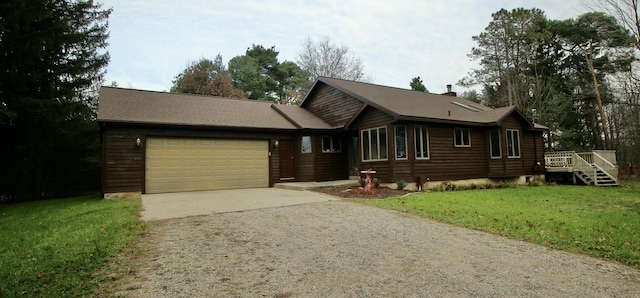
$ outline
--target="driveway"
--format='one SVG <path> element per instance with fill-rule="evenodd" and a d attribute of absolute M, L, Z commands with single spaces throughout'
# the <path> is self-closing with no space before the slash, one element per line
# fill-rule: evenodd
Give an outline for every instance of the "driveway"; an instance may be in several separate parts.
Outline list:
<path fill-rule="evenodd" d="M 124 272 L 114 293 L 105 290 L 105 297 L 414 297 L 640 297 L 640 271 L 603 260 L 555 250 L 482 232 L 457 227 L 398 212 L 380 209 L 344 200 L 332 201 L 231 212 L 156 221 L 151 222 L 151 231 L 142 239 L 141 254 L 128 254 L 122 262 L 128 270 Z M 304 192 L 284 193 L 304 196 Z M 262 190 L 257 190 L 256 200 Z"/>
<path fill-rule="evenodd" d="M 146 221 L 187 217 L 192 216 L 267 208 L 337 200 L 337 198 L 314 192 L 302 190 L 293 190 L 277 188 L 255 188 L 251 189 L 241 189 L 174 193 L 152 194 L 142 194 L 142 207 L 141 218 Z"/>

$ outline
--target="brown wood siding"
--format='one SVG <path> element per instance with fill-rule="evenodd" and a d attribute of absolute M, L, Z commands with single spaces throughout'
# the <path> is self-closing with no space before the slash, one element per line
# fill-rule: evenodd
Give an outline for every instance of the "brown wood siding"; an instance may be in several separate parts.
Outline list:
<path fill-rule="evenodd" d="M 308 133 L 310 134 L 302 134 L 297 136 L 295 141 L 296 145 L 296 171 L 297 169 L 296 178 L 297 181 L 316 181 L 315 171 L 316 167 L 315 162 L 315 156 L 320 148 L 317 144 L 318 140 L 318 136 Z M 302 136 L 311 136 L 311 152 L 307 153 L 302 153 L 301 143 L 302 141 Z"/>
<path fill-rule="evenodd" d="M 491 159 L 489 162 L 489 177 L 497 178 L 502 177 L 513 177 L 527 175 L 541 174 L 544 170 L 544 147 L 542 136 L 542 132 L 526 130 L 523 123 L 519 119 L 514 116 L 510 116 L 502 122 L 501 131 L 501 142 L 502 158 L 498 159 Z M 509 158 L 507 155 L 507 141 L 506 130 L 515 129 L 519 130 L 520 146 L 520 158 Z M 541 166 L 536 166 L 536 162 L 540 162 Z"/>
<path fill-rule="evenodd" d="M 390 149 L 393 145 L 392 139 L 393 141 L 392 125 L 389 124 L 393 119 L 391 116 L 371 107 L 367 107 L 355 121 L 352 125 L 352 127 L 358 130 L 358 136 L 360 144 L 360 158 L 361 162 L 360 164 L 361 170 L 371 169 L 377 172 L 373 177 L 377 178 L 386 183 L 391 182 L 394 177 L 392 175 L 392 163 L 394 160 L 394 151 Z M 364 129 L 374 128 L 376 127 L 386 127 L 387 131 L 388 159 L 384 161 L 362 161 L 362 138 L 360 131 Z"/>
<path fill-rule="evenodd" d="M 307 99 L 305 102 L 304 108 L 308 110 L 327 123 L 331 125 L 340 127 L 345 125 L 361 108 L 365 104 L 360 101 L 348 95 L 343 92 L 323 84 L 316 88 L 315 92 L 312 97 Z"/>
<path fill-rule="evenodd" d="M 322 152 L 322 136 L 327 134 L 323 134 L 321 135 L 317 135 L 316 140 L 316 148 L 318 148 L 315 155 L 315 163 L 316 167 L 315 171 L 316 175 L 316 181 L 322 181 L 341 180 L 348 179 L 351 170 L 348 167 L 348 159 L 346 147 L 348 140 L 343 136 L 340 137 L 341 145 L 341 152 Z"/>
<path fill-rule="evenodd" d="M 144 178 L 144 147 L 136 147 L 135 142 L 136 138 L 140 138 L 144 145 L 144 136 L 137 131 L 121 130 L 117 131 L 107 131 L 103 136 L 103 148 L 104 152 L 103 157 L 103 192 L 107 193 L 122 192 L 141 192 Z"/>
<path fill-rule="evenodd" d="M 273 144 L 276 139 L 291 139 L 295 141 L 295 135 L 286 133 L 258 132 L 231 131 L 200 129 L 185 129 L 166 127 L 157 127 L 126 125 L 103 124 L 103 193 L 128 192 L 144 192 L 144 163 L 145 141 L 147 136 L 164 137 L 224 138 L 233 139 L 264 139 L 270 141 L 269 150 L 271 154 L 269 161 L 270 168 L 269 173 L 269 186 L 279 181 L 280 176 L 279 169 L 279 152 L 273 148 Z M 135 140 L 138 136 L 142 141 L 142 147 L 135 147 Z"/>
<path fill-rule="evenodd" d="M 505 161 L 504 166 L 504 171 L 502 176 L 507 177 L 513 177 L 517 176 L 524 175 L 524 149 L 523 124 L 513 115 L 503 120 L 502 125 L 504 133 L 503 135 L 504 141 L 504 153 L 503 157 Z M 507 135 L 506 131 L 513 129 L 518 130 L 519 139 L 520 145 L 520 158 L 509 158 L 507 154 Z"/>
<path fill-rule="evenodd" d="M 361 169 L 370 168 L 377 171 L 375 176 L 385 182 L 396 182 L 400 180 L 415 182 L 418 178 L 421 182 L 430 181 L 436 181 L 459 180 L 492 177 L 511 177 L 535 174 L 535 162 L 543 159 L 542 140 L 541 133 L 524 130 L 524 125 L 519 118 L 512 116 L 504 120 L 501 129 L 501 141 L 502 159 L 490 159 L 490 147 L 489 130 L 495 128 L 422 123 L 396 123 L 407 126 L 408 160 L 395 160 L 394 125 L 391 116 L 370 107 L 363 111 L 362 115 L 353 123 L 353 127 L 359 130 L 387 126 L 388 150 L 388 161 L 362 162 Z M 414 129 L 415 125 L 427 125 L 429 134 L 429 159 L 415 159 Z M 506 129 L 518 129 L 520 139 L 520 158 L 507 158 L 506 145 Z M 471 147 L 456 147 L 454 141 L 454 128 L 470 129 Z"/>
<path fill-rule="evenodd" d="M 487 155 L 485 133 L 483 129 L 475 127 L 432 125 L 427 125 L 429 134 L 429 160 L 415 159 L 414 172 L 414 177 L 420 177 L 421 182 L 428 181 L 440 181 L 469 179 L 486 177 L 487 173 Z M 454 128 L 464 128 L 469 129 L 471 145 L 470 147 L 456 147 L 454 143 Z M 415 158 L 415 147 L 410 148 L 410 158 Z M 413 128 L 410 135 L 413 139 Z"/>

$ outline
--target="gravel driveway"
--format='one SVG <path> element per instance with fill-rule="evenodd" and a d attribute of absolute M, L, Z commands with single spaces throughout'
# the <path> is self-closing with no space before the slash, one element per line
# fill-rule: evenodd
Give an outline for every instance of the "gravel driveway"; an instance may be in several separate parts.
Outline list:
<path fill-rule="evenodd" d="M 159 221 L 153 222 L 148 245 L 149 251 L 130 265 L 136 268 L 132 275 L 121 281 L 117 295 L 128 297 L 439 297 L 473 296 L 478 297 L 640 297 L 640 270 L 588 257 L 553 250 L 540 246 L 440 223 L 393 211 L 383 210 L 346 201 L 327 202 Z"/>

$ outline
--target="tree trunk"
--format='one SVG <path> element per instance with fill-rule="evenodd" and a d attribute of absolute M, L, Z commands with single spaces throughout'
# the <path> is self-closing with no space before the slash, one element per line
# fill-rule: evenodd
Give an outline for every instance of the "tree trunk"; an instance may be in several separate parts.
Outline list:
<path fill-rule="evenodd" d="M 583 50 L 583 53 L 587 63 L 593 81 L 594 87 L 594 91 L 596 96 L 599 113 L 600 118 L 602 126 L 602 130 L 604 135 L 604 149 L 611 149 L 610 144 L 608 128 L 607 123 L 604 112 L 602 99 L 600 94 L 598 81 L 596 76 L 595 69 L 593 63 L 593 46 L 591 42 L 590 44 L 589 53 Z"/>

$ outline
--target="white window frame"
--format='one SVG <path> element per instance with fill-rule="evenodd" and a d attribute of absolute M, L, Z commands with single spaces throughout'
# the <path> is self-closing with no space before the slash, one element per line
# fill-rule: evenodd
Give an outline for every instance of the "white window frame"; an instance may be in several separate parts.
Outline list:
<path fill-rule="evenodd" d="M 501 138 L 501 130 L 499 129 L 494 129 L 490 131 L 489 135 L 490 153 L 490 157 L 493 159 L 501 159 L 502 157 L 502 152 L 501 143 L 502 145 Z M 498 136 L 498 150 L 499 154 L 498 156 L 494 156 L 493 153 L 493 141 L 492 134 L 493 132 L 497 132 Z"/>
<path fill-rule="evenodd" d="M 312 143 L 311 136 L 307 135 L 301 137 L 301 153 L 312 153 Z M 308 143 L 308 147 L 305 151 L 305 141 L 306 139 Z"/>
<path fill-rule="evenodd" d="M 341 152 L 341 141 L 339 137 L 340 136 L 332 135 L 326 135 L 322 136 L 322 152 L 325 153 L 337 153 Z M 329 144 L 329 150 L 325 150 L 325 140 L 328 140 Z M 337 144 L 337 149 L 336 146 L 336 142 Z"/>
<path fill-rule="evenodd" d="M 506 130 L 507 136 L 507 154 L 508 158 L 520 158 L 521 156 L 520 148 L 521 148 L 520 140 L 519 135 L 519 130 L 515 129 L 508 129 Z M 514 135 L 517 140 L 514 143 Z M 515 152 L 516 150 L 517 148 L 517 152 Z"/>
<path fill-rule="evenodd" d="M 387 130 L 389 129 L 385 126 L 367 129 L 363 129 L 360 134 L 361 136 L 361 144 L 362 152 L 361 156 L 363 162 L 382 161 L 388 160 L 388 143 Z M 376 137 L 376 144 L 377 151 L 374 158 L 372 142 L 371 136 L 375 133 Z M 369 159 L 365 159 L 365 134 L 369 135 L 367 138 L 368 142 L 367 147 L 369 152 L 368 153 Z M 384 146 L 387 150 L 384 150 L 385 156 L 382 156 L 383 151 L 382 148 L 381 136 L 384 136 Z M 384 134 L 379 133 L 384 128 Z"/>
<path fill-rule="evenodd" d="M 407 126 L 405 125 L 395 125 L 394 128 L 394 137 L 395 159 L 398 160 L 407 160 L 408 158 L 408 149 Z M 404 157 L 398 155 L 399 152 L 402 152 L 402 150 L 398 150 L 399 146 L 399 142 L 398 129 L 402 129 L 404 132 Z"/>
<path fill-rule="evenodd" d="M 429 140 L 429 135 L 428 126 L 424 125 L 415 125 L 414 128 L 414 140 L 415 158 L 419 160 L 426 160 L 430 159 Z M 424 150 L 425 151 L 423 147 L 426 145 L 426 157 L 421 155 Z M 425 139 L 426 136 L 426 141 Z"/>
<path fill-rule="evenodd" d="M 471 143 L 470 130 L 467 128 L 454 128 L 454 146 L 457 147 L 471 147 Z M 458 143 L 458 133 L 460 133 L 460 138 L 461 144 Z M 466 141 L 466 145 L 465 142 L 465 131 L 466 133 Z"/>

